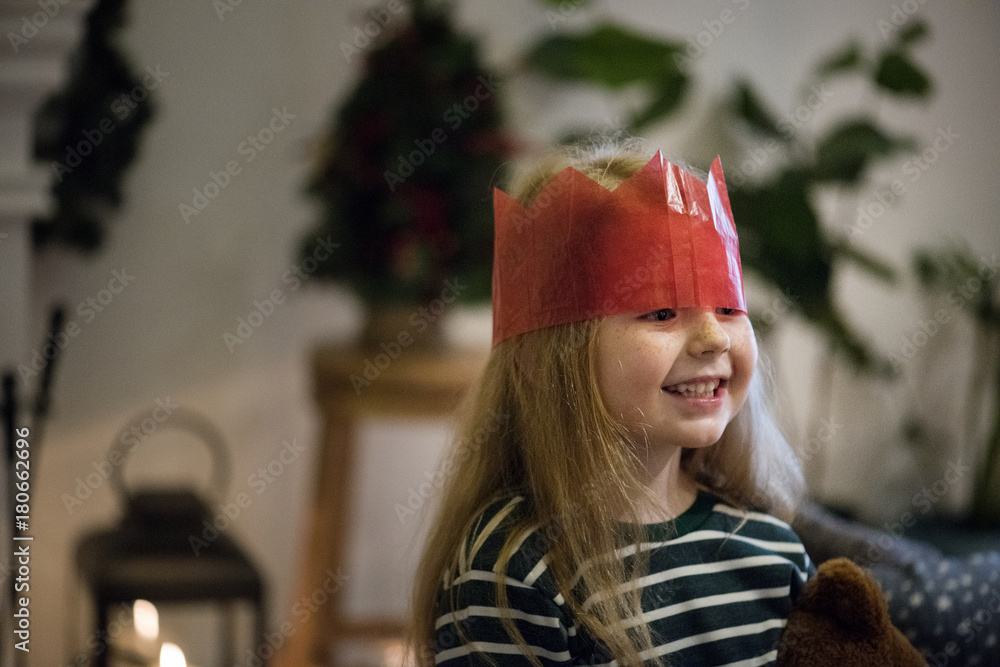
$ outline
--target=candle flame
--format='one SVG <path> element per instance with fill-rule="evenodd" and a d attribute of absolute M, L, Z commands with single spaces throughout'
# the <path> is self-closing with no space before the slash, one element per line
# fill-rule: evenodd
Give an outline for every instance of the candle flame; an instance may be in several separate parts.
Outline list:
<path fill-rule="evenodd" d="M 155 640 L 159 634 L 158 612 L 154 605 L 148 601 L 139 599 L 134 602 L 133 609 L 133 620 L 135 629 L 137 634 L 144 639 L 151 640 Z"/>
<path fill-rule="evenodd" d="M 405 664 L 405 660 L 407 652 L 407 646 L 404 641 L 387 640 L 382 643 L 383 653 L 383 664 L 389 667 L 399 667 Z"/>
<path fill-rule="evenodd" d="M 173 643 L 165 642 L 161 648 L 159 662 L 159 667 L 187 667 L 186 659 L 180 647 Z"/>

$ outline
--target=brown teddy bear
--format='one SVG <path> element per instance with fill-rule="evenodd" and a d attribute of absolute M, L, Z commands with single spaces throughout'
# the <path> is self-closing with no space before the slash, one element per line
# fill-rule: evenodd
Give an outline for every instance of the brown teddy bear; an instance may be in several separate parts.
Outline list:
<path fill-rule="evenodd" d="M 889 667 L 924 667 L 928 664 L 920 653 L 891 622 L 887 604 L 877 583 L 863 570 L 849 559 L 835 558 L 820 565 L 817 573 L 805 586 L 802 594 L 789 616 L 779 643 L 777 661 L 778 667 L 852 667 L 856 666 Z"/>

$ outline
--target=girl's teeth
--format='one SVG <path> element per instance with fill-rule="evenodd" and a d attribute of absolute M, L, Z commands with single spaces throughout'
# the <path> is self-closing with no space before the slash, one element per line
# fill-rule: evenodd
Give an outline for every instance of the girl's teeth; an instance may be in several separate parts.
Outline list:
<path fill-rule="evenodd" d="M 670 392 L 682 395 L 685 397 L 706 398 L 713 396 L 715 390 L 719 384 L 718 380 L 707 383 L 682 383 L 666 388 Z"/>

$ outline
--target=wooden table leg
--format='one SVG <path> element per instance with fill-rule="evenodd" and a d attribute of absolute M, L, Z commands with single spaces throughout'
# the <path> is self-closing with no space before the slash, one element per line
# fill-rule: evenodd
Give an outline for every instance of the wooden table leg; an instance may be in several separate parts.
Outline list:
<path fill-rule="evenodd" d="M 275 667 L 303 667 L 309 665 L 326 665 L 339 616 L 337 606 L 341 584 L 349 575 L 345 568 L 348 543 L 351 491 L 353 484 L 355 422 L 348 414 L 335 405 L 325 405 L 324 435 L 320 443 L 321 456 L 313 501 L 306 518 L 306 545 L 302 556 L 293 608 L 298 611 L 304 608 L 309 616 L 300 620 L 301 612 L 289 615 L 295 629 L 274 660 Z"/>

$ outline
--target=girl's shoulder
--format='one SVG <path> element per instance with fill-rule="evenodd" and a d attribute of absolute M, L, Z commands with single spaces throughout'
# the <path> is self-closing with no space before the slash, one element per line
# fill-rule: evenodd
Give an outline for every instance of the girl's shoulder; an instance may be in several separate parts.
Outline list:
<path fill-rule="evenodd" d="M 730 541 L 740 542 L 748 552 L 774 554 L 790 561 L 806 576 L 816 570 L 798 536 L 788 523 L 763 511 L 737 507 L 714 495 L 707 491 L 702 491 L 710 510 L 700 530 L 728 535 Z"/>
<path fill-rule="evenodd" d="M 743 507 L 732 504 L 709 490 L 700 491 L 711 503 L 711 516 L 717 522 L 735 526 L 740 525 L 747 526 L 752 530 L 776 534 L 795 535 L 794 531 L 788 523 L 762 510 L 752 507 Z"/>
<path fill-rule="evenodd" d="M 472 539 L 488 539 L 495 534 L 499 534 L 508 530 L 517 523 L 522 520 L 526 512 L 527 504 L 526 498 L 520 494 L 494 498 L 474 516 L 467 536 Z"/>
<path fill-rule="evenodd" d="M 502 556 L 507 548 L 511 555 L 506 567 L 506 577 L 520 581 L 528 580 L 533 572 L 543 560 L 548 550 L 548 544 L 543 530 L 529 520 L 528 501 L 522 496 L 513 496 L 492 500 L 473 520 L 461 548 L 458 559 L 459 571 L 497 572 L 503 564 Z"/>

